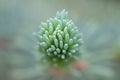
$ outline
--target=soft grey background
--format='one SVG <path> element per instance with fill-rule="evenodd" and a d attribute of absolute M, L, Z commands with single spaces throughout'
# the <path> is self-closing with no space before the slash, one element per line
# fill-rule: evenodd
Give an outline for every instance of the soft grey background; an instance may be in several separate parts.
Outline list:
<path fill-rule="evenodd" d="M 38 31 L 38 26 L 41 24 L 39 23 L 45 21 L 47 18 L 55 16 L 56 12 L 65 9 L 69 12 L 69 18 L 73 20 L 83 34 L 84 44 L 88 52 L 95 54 L 98 53 L 120 53 L 119 49 L 120 45 L 120 15 L 120 1 L 118 0 L 0 0 L 0 79 L 3 80 L 44 80 L 43 78 L 50 80 L 50 78 L 49 74 L 43 75 L 43 72 L 38 68 L 42 66 L 36 64 L 36 60 L 40 59 L 39 58 L 37 50 L 35 48 L 36 44 L 35 39 L 32 33 L 36 31 Z M 118 72 L 117 74 L 119 74 L 119 70 L 120 70 L 119 65 L 117 65 L 116 71 Z M 119 75 L 115 75 L 116 80 L 119 80 L 120 78 L 117 78 L 116 77 L 119 77 Z M 75 79 L 74 77 L 74 80 L 77 80 L 77 78 Z M 73 80 L 72 78 L 70 79 Z"/>

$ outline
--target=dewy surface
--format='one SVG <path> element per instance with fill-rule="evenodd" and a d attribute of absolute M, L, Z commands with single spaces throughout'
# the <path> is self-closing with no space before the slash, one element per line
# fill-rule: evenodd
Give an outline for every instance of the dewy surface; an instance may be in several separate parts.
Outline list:
<path fill-rule="evenodd" d="M 41 22 L 40 29 L 40 30 L 37 34 L 36 32 L 36 36 L 38 41 L 38 46 L 39 52 L 42 57 L 43 62 L 46 62 L 52 66 L 64 66 L 69 64 L 70 62 L 80 58 L 80 47 L 82 43 L 81 34 L 81 32 L 80 34 L 77 28 L 72 21 L 67 18 L 68 14 L 69 13 L 64 10 L 60 12 L 57 12 L 56 16 L 52 18 L 49 18 L 46 22 L 42 23 Z"/>

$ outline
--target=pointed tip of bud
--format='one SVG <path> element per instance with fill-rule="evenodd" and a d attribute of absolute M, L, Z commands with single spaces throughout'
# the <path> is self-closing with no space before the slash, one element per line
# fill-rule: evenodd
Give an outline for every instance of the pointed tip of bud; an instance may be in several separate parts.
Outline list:
<path fill-rule="evenodd" d="M 65 55 L 61 55 L 61 58 L 64 59 L 65 59 Z"/>

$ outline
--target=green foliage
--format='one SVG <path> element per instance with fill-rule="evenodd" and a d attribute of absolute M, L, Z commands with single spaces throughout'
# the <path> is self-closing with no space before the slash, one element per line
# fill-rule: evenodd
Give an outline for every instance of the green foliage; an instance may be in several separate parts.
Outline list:
<path fill-rule="evenodd" d="M 60 12 L 57 12 L 56 16 L 53 18 L 48 19 L 45 23 L 41 23 L 40 28 L 40 30 L 36 35 L 38 42 L 38 47 L 40 54 L 44 57 L 42 58 L 44 62 L 50 63 L 50 65 L 57 67 L 57 66 L 62 67 L 70 63 L 70 62 L 80 58 L 80 47 L 82 43 L 81 34 L 79 33 L 77 28 L 72 21 L 67 18 L 67 14 L 69 14 L 64 10 Z"/>

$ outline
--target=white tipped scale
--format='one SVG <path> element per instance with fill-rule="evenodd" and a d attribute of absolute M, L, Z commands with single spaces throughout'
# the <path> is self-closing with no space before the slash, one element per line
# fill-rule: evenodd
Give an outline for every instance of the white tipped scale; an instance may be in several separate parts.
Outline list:
<path fill-rule="evenodd" d="M 63 23 L 66 24 L 67 22 L 67 20 L 65 19 L 63 19 Z"/>
<path fill-rule="evenodd" d="M 54 31 L 53 34 L 53 36 L 55 36 L 57 32 L 58 31 Z"/>
<path fill-rule="evenodd" d="M 53 39 L 56 39 L 56 34 L 53 34 L 52 38 L 53 36 Z"/>
<path fill-rule="evenodd" d="M 40 31 L 35 35 L 39 36 L 37 34 L 41 35 L 43 32 L 44 31 Z"/>
<path fill-rule="evenodd" d="M 51 35 L 49 35 L 49 39 L 51 43 L 53 40 L 53 36 Z"/>
<path fill-rule="evenodd" d="M 52 34 L 54 29 L 53 28 L 52 24 L 51 26 L 50 24 L 49 29 L 50 34 Z"/>
<path fill-rule="evenodd" d="M 57 53 L 60 53 L 60 49 L 58 48 L 56 49 Z"/>
<path fill-rule="evenodd" d="M 69 45 L 72 45 L 73 43 L 73 39 L 69 39 Z"/>
<path fill-rule="evenodd" d="M 64 29 L 65 32 L 67 32 L 68 27 L 66 26 Z"/>
<path fill-rule="evenodd" d="M 69 38 L 68 30 L 67 32 L 68 27 L 65 27 L 64 31 L 65 37 L 67 35 Z"/>
<path fill-rule="evenodd" d="M 78 29 L 75 25 L 74 27 L 74 30 L 77 32 L 78 32 Z M 77 30 L 77 31 L 76 31 L 76 30 Z"/>
<path fill-rule="evenodd" d="M 60 33 L 57 34 L 60 42 L 61 39 L 62 42 L 63 39 Z"/>
<path fill-rule="evenodd" d="M 63 53 L 66 54 L 66 50 L 62 50 Z"/>
<path fill-rule="evenodd" d="M 75 36 L 72 38 L 75 40 L 77 40 L 77 37 Z"/>
<path fill-rule="evenodd" d="M 72 22 L 70 23 L 71 27 L 75 27 L 74 23 Z"/>
<path fill-rule="evenodd" d="M 49 53 L 49 49 L 47 49 L 46 52 Z"/>
<path fill-rule="evenodd" d="M 57 55 L 57 52 L 55 50 L 54 55 Z"/>
<path fill-rule="evenodd" d="M 69 40 L 69 34 L 67 34 L 69 33 L 65 34 L 65 42 L 68 42 Z"/>
<path fill-rule="evenodd" d="M 45 34 L 43 36 L 45 41 L 49 46 L 50 42 L 50 41 L 47 35 Z"/>
<path fill-rule="evenodd" d="M 69 54 L 68 52 L 69 56 L 72 56 L 72 53 L 69 52 Z"/>
<path fill-rule="evenodd" d="M 66 12 L 64 8 L 61 12 L 61 13 L 63 16 L 65 12 Z"/>
<path fill-rule="evenodd" d="M 43 36 L 38 36 L 38 39 L 41 40 L 43 39 Z"/>
<path fill-rule="evenodd" d="M 67 27 L 64 28 L 64 33 L 67 34 L 68 34 L 67 29 Z"/>
<path fill-rule="evenodd" d="M 49 21 L 49 26 L 53 26 L 54 25 L 50 22 Z"/>
<path fill-rule="evenodd" d="M 47 23 L 43 22 L 41 22 L 42 27 L 46 27 L 47 25 Z"/>
<path fill-rule="evenodd" d="M 55 46 L 53 45 L 51 45 L 51 49 L 54 51 L 55 50 Z"/>
<path fill-rule="evenodd" d="M 39 39 L 37 40 L 41 42 L 43 38 L 42 36 L 36 36 L 36 38 Z"/>
<path fill-rule="evenodd" d="M 44 38 L 48 38 L 46 34 L 43 35 Z"/>
<path fill-rule="evenodd" d="M 63 38 L 64 36 L 64 32 L 62 30 L 60 33 Z"/>
<path fill-rule="evenodd" d="M 52 52 L 52 49 L 51 48 L 47 49 L 50 51 L 48 52 Z"/>
<path fill-rule="evenodd" d="M 49 33 L 46 29 L 45 34 L 48 35 L 49 35 Z"/>
<path fill-rule="evenodd" d="M 67 25 L 70 27 L 72 27 L 72 22 L 71 22 Z"/>
<path fill-rule="evenodd" d="M 76 30 L 74 28 L 71 29 L 72 33 Z"/>
<path fill-rule="evenodd" d="M 44 23 L 46 22 L 41 22 L 41 26 L 42 24 L 43 26 L 48 24 Z"/>
<path fill-rule="evenodd" d="M 61 28 L 60 24 L 58 24 L 56 30 L 59 30 Z"/>
<path fill-rule="evenodd" d="M 41 32 L 46 30 L 42 27 L 41 30 Z"/>
<path fill-rule="evenodd" d="M 52 23 L 53 19 L 53 18 L 49 18 L 49 19 Z"/>
<path fill-rule="evenodd" d="M 51 23 L 51 21 L 49 19 L 45 20 L 49 23 Z"/>
<path fill-rule="evenodd" d="M 58 21 L 57 17 L 54 17 L 54 21 Z"/>
<path fill-rule="evenodd" d="M 62 21 L 58 19 L 58 23 L 61 25 L 62 25 Z"/>
<path fill-rule="evenodd" d="M 82 35 L 84 34 L 80 33 L 78 35 L 80 38 L 84 36 Z"/>
<path fill-rule="evenodd" d="M 47 24 L 43 26 L 40 26 L 45 28 L 45 30 L 48 30 L 49 29 Z"/>
<path fill-rule="evenodd" d="M 61 31 L 62 30 L 58 30 L 56 31 L 60 33 Z"/>
<path fill-rule="evenodd" d="M 75 44 L 71 47 L 75 48 L 79 47 L 79 44 Z"/>
<path fill-rule="evenodd" d="M 59 30 L 59 32 L 62 36 L 63 31 Z"/>
<path fill-rule="evenodd" d="M 61 58 L 64 59 L 65 59 L 65 55 L 61 55 Z"/>
<path fill-rule="evenodd" d="M 53 22 L 55 26 L 53 27 L 56 27 L 57 26 L 59 22 L 58 23 L 58 18 L 56 17 L 55 16 Z"/>
<path fill-rule="evenodd" d="M 78 32 L 78 30 L 75 30 L 75 32 Z"/>
<path fill-rule="evenodd" d="M 67 12 L 64 8 L 62 11 Z"/>
<path fill-rule="evenodd" d="M 68 25 L 72 23 L 72 20 L 70 20 L 66 22 L 66 25 L 69 27 L 71 27 L 71 25 Z"/>
<path fill-rule="evenodd" d="M 59 18 L 60 16 L 60 12 L 57 11 L 56 16 L 57 17 Z"/>
<path fill-rule="evenodd" d="M 84 43 L 83 38 L 82 40 L 81 38 L 77 40 L 80 44 L 83 44 Z"/>
<path fill-rule="evenodd" d="M 74 29 L 71 29 L 72 36 L 74 36 L 76 33 Z"/>
<path fill-rule="evenodd" d="M 64 47 L 65 50 L 69 49 L 68 48 L 68 44 L 65 44 Z"/>
<path fill-rule="evenodd" d="M 76 53 L 76 50 L 71 50 L 71 53 Z"/>
<path fill-rule="evenodd" d="M 64 19 L 67 17 L 67 13 L 64 8 L 62 12 L 60 12 L 60 15 L 63 20 Z"/>
<path fill-rule="evenodd" d="M 60 47 L 62 50 L 63 46 L 63 41 L 60 41 Z"/>
<path fill-rule="evenodd" d="M 58 46 L 58 40 L 56 39 L 54 39 L 54 43 L 57 48 Z"/>
<path fill-rule="evenodd" d="M 41 46 L 45 48 L 46 46 L 47 48 L 47 44 L 45 42 L 43 42 L 39 44 L 41 45 Z"/>

